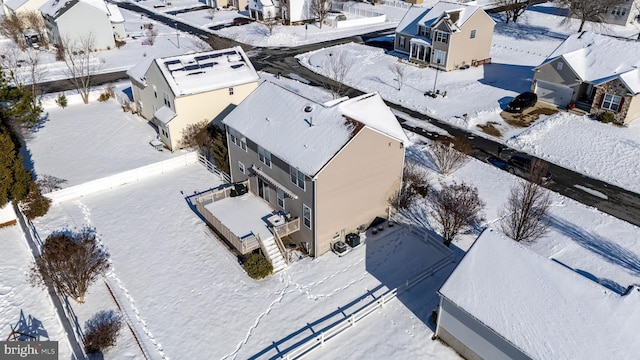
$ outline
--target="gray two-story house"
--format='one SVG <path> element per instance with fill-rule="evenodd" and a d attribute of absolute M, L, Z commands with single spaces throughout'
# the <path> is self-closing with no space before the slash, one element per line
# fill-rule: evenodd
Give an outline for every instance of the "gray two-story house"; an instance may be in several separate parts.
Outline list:
<path fill-rule="evenodd" d="M 248 182 L 250 192 L 259 197 L 273 209 L 287 214 L 287 218 L 299 218 L 301 225 L 290 237 L 296 243 L 305 248 L 310 255 L 317 256 L 329 251 L 333 242 L 343 239 L 347 233 L 362 231 L 378 216 L 386 216 L 389 209 L 388 200 L 401 186 L 406 137 L 396 118 L 377 93 L 368 94 L 350 99 L 344 98 L 325 103 L 320 103 L 270 82 L 264 82 L 223 120 L 226 127 L 232 182 Z"/>

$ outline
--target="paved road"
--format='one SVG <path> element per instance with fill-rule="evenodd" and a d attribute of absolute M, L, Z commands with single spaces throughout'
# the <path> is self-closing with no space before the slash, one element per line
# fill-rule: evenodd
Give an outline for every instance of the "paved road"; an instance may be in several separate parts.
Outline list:
<path fill-rule="evenodd" d="M 290 77 L 298 80 L 303 79 L 313 86 L 326 87 L 334 82 L 300 65 L 296 59 L 295 55 L 338 44 L 351 42 L 362 43 L 362 39 L 379 36 L 391 32 L 386 30 L 319 43 L 300 46 L 293 48 L 252 48 L 229 39 L 221 38 L 210 32 L 149 11 L 132 3 L 120 2 L 117 6 L 141 13 L 157 21 L 201 37 L 216 48 L 235 46 L 242 46 L 250 57 L 254 66 L 258 70 Z M 550 171 L 553 175 L 554 181 L 547 187 L 552 190 L 638 226 L 640 226 L 640 195 L 550 163 Z M 436 126 L 456 137 L 466 137 L 477 150 L 475 156 L 484 161 L 488 154 L 496 154 L 501 143 L 479 136 L 464 129 L 454 127 L 437 119 L 414 111 L 387 101 L 387 105 L 414 118 Z M 415 127 L 402 123 L 405 129 L 422 135 L 434 140 L 437 134 L 431 133 L 420 127 Z M 362 94 L 359 90 L 346 87 L 346 95 L 351 96 Z M 114 79 L 118 78 L 122 73 L 108 74 Z M 576 185 L 593 190 L 587 191 L 579 189 Z M 58 85 L 69 88 L 67 80 L 67 85 Z M 56 88 L 53 83 L 49 88 Z"/>

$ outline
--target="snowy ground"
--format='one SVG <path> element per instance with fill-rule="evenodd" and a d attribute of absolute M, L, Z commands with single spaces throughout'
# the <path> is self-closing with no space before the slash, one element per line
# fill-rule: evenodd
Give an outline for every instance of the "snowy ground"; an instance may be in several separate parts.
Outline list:
<path fill-rule="evenodd" d="M 107 278 L 146 351 L 154 359 L 213 358 L 271 358 L 301 340 L 343 318 L 389 289 L 416 275 L 438 259 L 430 247 L 407 233 L 408 224 L 367 238 L 366 244 L 341 258 L 328 254 L 314 260 L 302 259 L 281 273 L 259 282 L 249 279 L 232 256 L 211 234 L 189 206 L 187 196 L 217 185 L 220 181 L 197 164 L 154 178 L 58 205 L 35 223 L 42 237 L 66 227 L 94 226 L 112 256 L 113 271 Z M 347 51 L 357 50 L 360 79 L 347 79 L 350 84 L 408 106 L 424 107 L 428 113 L 470 129 L 490 121 L 497 121 L 505 141 L 549 160 L 638 191 L 635 161 L 638 157 L 638 124 L 622 129 L 564 115 L 546 119 L 526 130 L 508 127 L 499 117 L 499 108 L 505 100 L 528 87 L 532 69 L 577 26 L 561 27 L 554 7 L 540 4 L 527 12 L 517 26 L 498 24 L 492 51 L 493 64 L 485 68 L 440 74 L 437 87 L 448 92 L 447 98 L 423 98 L 436 74 L 427 68 L 411 75 L 400 93 L 384 62 L 397 61 L 378 51 L 348 44 Z M 170 154 L 156 152 L 147 143 L 155 135 L 144 121 L 123 112 L 115 103 L 93 103 L 89 105 L 71 104 L 67 109 L 47 108 L 50 116 L 28 144 L 36 172 L 62 177 L 74 184 L 164 158 Z M 640 250 L 636 227 L 553 193 L 552 232 L 530 247 L 544 256 L 556 260 L 617 291 L 640 281 Z M 411 289 L 323 347 L 310 358 L 385 358 L 458 359 L 447 346 L 429 340 L 434 326 L 428 318 L 437 301 L 435 292 L 453 267 L 449 266 Z M 52 340 L 65 338 L 45 291 L 30 287 L 25 276 L 32 258 L 16 227 L 0 230 L 0 238 L 9 240 L 0 260 L 0 324 L 17 324 L 21 311 L 40 320 Z M 447 179 L 431 173 L 432 181 L 463 181 L 475 185 L 486 204 L 486 225 L 496 228 L 499 210 L 517 178 L 474 159 Z M 155 45 L 126 48 L 140 40 L 132 40 L 121 50 L 112 50 L 113 60 L 105 60 L 105 68 L 129 66 L 153 51 L 178 51 L 171 28 L 162 28 L 163 37 Z M 115 306 L 101 283 L 91 288 L 86 304 L 73 306 L 80 325 L 97 311 Z M 141 352 L 125 328 L 116 348 L 106 355 L 106 359 L 141 358 Z M 433 233 L 434 225 L 423 202 L 402 215 L 407 223 L 418 224 Z M 432 170 L 434 166 L 423 154 L 423 139 L 415 137 L 408 156 Z M 305 55 L 312 67 L 322 66 L 322 57 L 332 50 Z M 476 234 L 464 235 L 453 247 L 466 251 Z M 286 86 L 307 93 L 300 84 L 290 81 Z M 106 120 L 117 122 L 119 131 L 115 132 Z M 129 26 L 137 20 L 124 12 Z M 79 160 L 75 165 L 65 165 L 69 157 Z M 622 29 L 630 35 L 639 30 L 629 27 Z M 220 31 L 241 31 L 245 26 Z M 265 44 L 267 36 L 256 42 Z"/>

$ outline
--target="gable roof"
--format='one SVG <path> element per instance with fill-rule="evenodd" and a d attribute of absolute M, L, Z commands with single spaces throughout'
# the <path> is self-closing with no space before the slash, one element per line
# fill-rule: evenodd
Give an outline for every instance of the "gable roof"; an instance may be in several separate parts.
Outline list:
<path fill-rule="evenodd" d="M 313 101 L 289 90 L 269 82 L 263 82 L 239 105 L 224 119 L 223 123 L 242 134 L 292 166 L 309 176 L 315 175 L 365 126 L 405 143 L 409 141 L 396 118 L 377 93 L 367 94 L 350 99 L 345 98 L 322 104 Z"/>
<path fill-rule="evenodd" d="M 640 64 L 640 43 L 636 41 L 615 38 L 586 31 L 569 36 L 537 69 L 559 58 L 563 59 L 581 81 L 588 82 L 598 85 L 609 81 L 613 79 L 620 78 L 634 95 L 640 93 L 640 83 L 637 79 L 637 71 Z"/>
<path fill-rule="evenodd" d="M 438 292 L 534 359 L 611 359 L 634 358 L 640 351 L 640 342 L 636 339 L 640 326 L 640 292 L 637 287 L 632 287 L 626 295 L 621 295 L 554 261 L 548 259 L 495 231 L 487 229 L 476 241 Z"/>
<path fill-rule="evenodd" d="M 135 66 L 127 72 L 130 77 L 144 85 L 147 86 L 146 73 L 151 69 L 151 64 L 155 63 L 176 97 L 195 94 L 259 81 L 259 76 L 243 50 L 238 46 L 231 48 L 197 53 L 185 54 L 143 61 L 139 66 Z"/>
<path fill-rule="evenodd" d="M 5 6 L 10 9 L 14 11 L 18 10 L 19 8 L 28 2 L 28 0 L 6 0 L 4 3 Z"/>
<path fill-rule="evenodd" d="M 111 17 L 113 8 L 109 8 L 107 4 L 104 0 L 49 0 L 40 7 L 39 9 L 42 14 L 50 16 L 55 19 L 59 18 L 61 16 L 74 6 L 79 3 L 84 3 L 97 9 L 104 13 L 109 17 Z M 117 17 L 123 18 L 118 9 L 118 14 L 113 14 Z"/>
<path fill-rule="evenodd" d="M 447 15 L 453 12 L 459 12 L 459 18 L 454 22 L 450 21 L 449 25 L 453 31 L 457 31 L 476 11 L 481 10 L 480 6 L 441 1 L 434 5 L 431 9 L 426 9 L 418 7 L 411 7 L 407 12 L 397 27 L 397 32 L 414 35 L 417 33 L 418 25 L 432 26 L 447 18 Z"/>

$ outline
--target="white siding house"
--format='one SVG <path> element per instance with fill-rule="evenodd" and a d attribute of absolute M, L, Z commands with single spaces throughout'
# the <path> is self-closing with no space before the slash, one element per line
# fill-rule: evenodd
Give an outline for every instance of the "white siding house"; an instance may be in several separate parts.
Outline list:
<path fill-rule="evenodd" d="M 636 359 L 640 351 L 637 335 L 640 330 L 640 288 L 631 284 L 618 284 L 607 278 L 603 278 L 599 267 L 589 268 L 585 262 L 575 269 L 554 258 L 550 259 L 535 253 L 526 245 L 518 243 L 488 228 L 475 242 L 439 291 L 441 300 L 437 324 L 436 335 L 467 359 L 594 359 Z M 598 237 L 592 241 L 613 255 L 611 261 L 619 261 L 623 270 L 638 273 L 635 269 L 636 255 L 614 243 Z M 582 257 L 593 256 L 587 251 Z"/>
<path fill-rule="evenodd" d="M 127 72 L 132 84 L 132 90 L 135 103 L 135 111 L 158 127 L 160 140 L 171 150 L 177 150 L 185 128 L 203 121 L 218 122 L 236 106 L 242 102 L 258 85 L 259 77 L 245 53 L 239 46 L 227 49 L 150 59 L 135 66 Z"/>
<path fill-rule="evenodd" d="M 110 49 L 115 47 L 115 39 L 121 39 L 127 37 L 124 28 L 124 19 L 117 6 L 108 4 L 103 0 L 70 0 L 66 1 L 50 0 L 39 8 L 43 15 L 50 42 L 71 44 L 79 42 L 91 35 L 93 42 L 93 49 L 98 50 Z"/>

